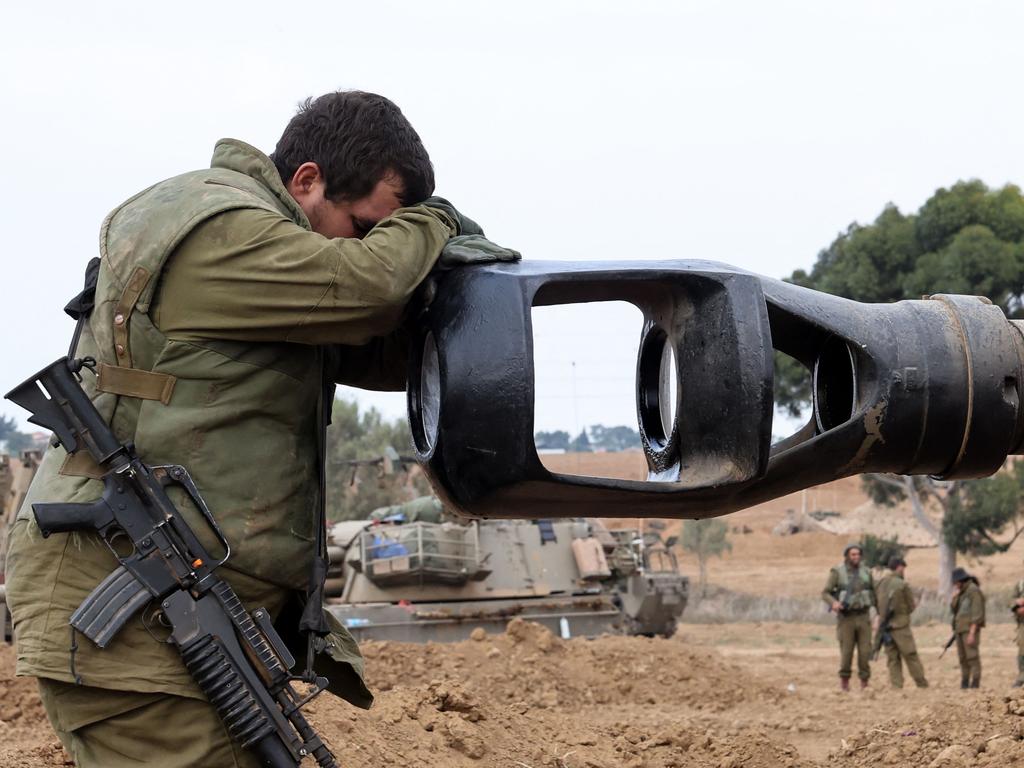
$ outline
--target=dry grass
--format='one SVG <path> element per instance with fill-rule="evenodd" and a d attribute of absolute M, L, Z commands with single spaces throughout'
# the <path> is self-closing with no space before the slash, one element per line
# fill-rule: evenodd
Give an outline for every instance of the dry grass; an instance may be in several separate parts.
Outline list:
<path fill-rule="evenodd" d="M 698 624 L 718 624 L 744 622 L 795 622 L 809 624 L 833 625 L 836 619 L 819 597 L 767 596 L 738 592 L 709 584 L 707 598 L 692 597 L 683 616 L 683 622 Z M 950 618 L 947 604 L 934 593 L 926 593 L 920 599 L 913 616 L 914 626 L 932 623 L 948 623 Z M 1008 589 L 998 589 L 987 595 L 987 624 L 1007 624 L 1013 620 L 1008 608 L 1011 594 Z"/>

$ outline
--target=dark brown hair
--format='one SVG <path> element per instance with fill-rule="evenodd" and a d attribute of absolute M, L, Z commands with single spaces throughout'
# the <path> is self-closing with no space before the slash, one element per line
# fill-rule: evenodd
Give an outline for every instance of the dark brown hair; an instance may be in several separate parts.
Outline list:
<path fill-rule="evenodd" d="M 403 205 L 415 204 L 429 197 L 434 192 L 434 174 L 430 158 L 417 133 L 396 105 L 383 96 L 360 91 L 340 91 L 305 100 L 286 128 L 271 157 L 286 185 L 303 163 L 313 162 L 318 165 L 325 182 L 325 195 L 332 201 L 359 199 L 371 193 L 378 182 L 390 174 L 395 174 L 403 184 L 400 199 Z"/>

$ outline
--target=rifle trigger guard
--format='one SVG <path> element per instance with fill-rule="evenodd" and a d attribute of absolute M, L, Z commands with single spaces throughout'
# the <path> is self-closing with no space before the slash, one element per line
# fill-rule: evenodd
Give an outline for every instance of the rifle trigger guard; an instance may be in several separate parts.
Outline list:
<path fill-rule="evenodd" d="M 170 485 L 178 485 L 184 489 L 193 505 L 201 514 L 214 534 L 224 551 L 223 555 L 215 565 L 210 565 L 211 569 L 217 568 L 227 562 L 231 554 L 230 544 L 186 469 L 180 465 L 167 464 L 169 465 L 157 465 L 150 467 L 153 474 L 165 488 Z"/>

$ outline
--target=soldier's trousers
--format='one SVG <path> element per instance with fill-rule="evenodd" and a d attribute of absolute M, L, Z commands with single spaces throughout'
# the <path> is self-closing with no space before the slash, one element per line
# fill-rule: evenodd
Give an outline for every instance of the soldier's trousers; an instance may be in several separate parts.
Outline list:
<path fill-rule="evenodd" d="M 977 686 L 980 682 L 981 674 L 980 645 L 981 629 L 976 631 L 974 645 L 968 645 L 966 641 L 968 636 L 967 632 L 956 634 L 956 644 L 961 673 L 961 681 L 971 686 Z"/>
<path fill-rule="evenodd" d="M 910 626 L 891 630 L 892 642 L 886 647 L 887 663 L 891 686 L 902 689 L 903 683 L 902 664 L 905 663 L 909 674 L 919 688 L 929 687 L 923 669 Z"/>
<path fill-rule="evenodd" d="M 837 627 L 837 637 L 839 642 L 841 659 L 840 663 L 839 676 L 847 679 L 851 678 L 853 656 L 855 647 L 857 651 L 858 678 L 865 681 L 869 679 L 871 674 L 870 659 L 872 644 L 872 630 L 868 610 L 857 613 L 842 615 L 838 618 Z"/>
<path fill-rule="evenodd" d="M 258 760 L 231 740 L 222 722 L 207 701 L 161 693 L 143 693 L 96 688 L 40 678 L 38 682 L 42 701 L 54 730 L 78 768 L 125 768 L 141 766 L 158 766 L 162 768 L 258 768 Z"/>
<path fill-rule="evenodd" d="M 1015 688 L 1016 687 L 1024 686 L 1024 648 L 1019 647 L 1019 651 L 1017 659 L 1018 665 L 1018 675 L 1014 683 Z"/>

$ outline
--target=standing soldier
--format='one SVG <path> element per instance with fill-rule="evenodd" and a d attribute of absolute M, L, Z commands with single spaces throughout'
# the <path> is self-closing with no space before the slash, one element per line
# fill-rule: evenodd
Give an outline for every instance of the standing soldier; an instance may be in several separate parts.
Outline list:
<path fill-rule="evenodd" d="M 1014 599 L 1012 605 L 1012 610 L 1017 624 L 1016 635 L 1016 639 L 1018 650 L 1018 675 L 1012 687 L 1021 687 L 1024 683 L 1024 579 L 1016 583 L 1014 594 Z"/>
<path fill-rule="evenodd" d="M 985 599 L 977 579 L 958 566 L 953 573 L 954 590 L 951 603 L 952 625 L 961 671 L 961 689 L 978 688 L 980 684 L 981 671 L 980 652 L 980 631 L 985 625 Z"/>
<path fill-rule="evenodd" d="M 888 564 L 891 573 L 883 577 L 878 583 L 875 590 L 877 611 L 880 622 L 879 633 L 888 632 L 890 641 L 886 647 L 887 663 L 891 685 L 898 689 L 903 687 L 902 661 L 906 663 L 908 672 L 919 688 L 927 688 L 928 684 L 916 647 L 910 624 L 910 616 L 916 606 L 912 592 L 905 580 L 906 562 L 902 557 L 892 557 Z"/>
<path fill-rule="evenodd" d="M 861 564 L 862 550 L 857 544 L 849 544 L 844 551 L 844 562 L 831 569 L 821 597 L 837 616 L 837 636 L 840 647 L 841 661 L 839 673 L 841 689 L 848 692 L 851 674 L 854 648 L 857 647 L 858 675 L 862 689 L 867 687 L 870 676 L 871 631 L 870 610 L 875 602 L 873 581 L 869 568 Z"/>

